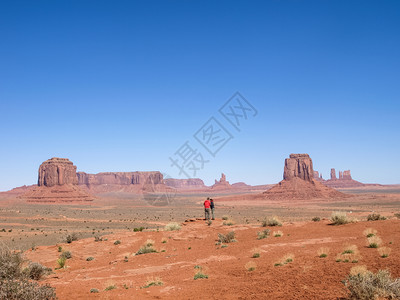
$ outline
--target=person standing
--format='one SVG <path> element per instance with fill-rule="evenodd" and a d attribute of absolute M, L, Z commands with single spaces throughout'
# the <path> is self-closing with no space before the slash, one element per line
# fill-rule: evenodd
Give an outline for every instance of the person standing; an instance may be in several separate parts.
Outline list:
<path fill-rule="evenodd" d="M 212 220 L 215 220 L 214 213 L 214 207 L 215 209 L 214 204 L 214 202 L 212 198 L 210 200 L 210 205 Z"/>
<path fill-rule="evenodd" d="M 210 220 L 210 207 L 211 205 L 210 198 L 207 198 L 204 203 L 205 215 L 205 220 Z"/>

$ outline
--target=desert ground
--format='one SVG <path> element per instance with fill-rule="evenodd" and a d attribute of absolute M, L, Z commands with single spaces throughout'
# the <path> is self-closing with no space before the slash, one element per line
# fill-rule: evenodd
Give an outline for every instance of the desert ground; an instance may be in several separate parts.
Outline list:
<path fill-rule="evenodd" d="M 113 193 L 98 195 L 94 201 L 88 204 L 45 204 L 29 203 L 17 198 L 0 196 L 0 241 L 11 249 L 22 250 L 28 260 L 40 263 L 52 269 L 53 273 L 41 280 L 40 284 L 49 284 L 55 288 L 59 299 L 85 299 L 305 299 L 346 299 L 347 291 L 342 282 L 354 266 L 364 265 L 372 272 L 385 268 L 390 271 L 393 277 L 400 277 L 400 222 L 394 214 L 400 212 L 400 186 L 340 190 L 352 196 L 334 200 L 320 199 L 292 201 L 254 201 L 249 194 L 240 195 L 222 194 L 213 196 L 216 203 L 216 220 L 209 226 L 204 220 L 202 203 L 208 194 L 175 194 L 169 206 L 150 206 L 144 197 L 140 195 Z M 364 232 L 368 227 L 375 230 L 383 242 L 378 246 L 390 248 L 391 254 L 383 259 L 376 249 L 368 248 Z M 345 212 L 348 217 L 358 221 L 340 226 L 331 225 L 330 217 L 333 211 Z M 261 227 L 262 219 L 275 215 L 283 222 L 281 227 Z M 72 258 L 67 260 L 64 268 L 58 268 L 59 249 L 71 252 Z M 235 233 L 235 242 L 218 244 L 218 235 L 231 232 Z M 157 252 L 139 255 L 134 255 L 149 240 Z M 347 247 L 357 247 L 353 257 L 347 262 L 340 256 Z M 367 216 L 372 213 L 378 213 L 388 218 L 380 221 L 367 221 Z M 172 221 L 182 225 L 180 230 L 166 231 L 163 227 Z M 264 239 L 257 239 L 257 233 L 266 229 L 270 229 L 270 235 Z M 66 244 L 66 235 L 76 234 L 78 240 Z M 163 285 L 146 287 L 148 280 L 160 281 Z M 195 280 L 194 276 L 199 270 L 209 278 Z M 318 257 L 321 251 L 327 252 L 324 258 Z M 321 221 L 313 222 L 312 217 L 319 217 Z M 292 261 L 278 265 L 289 257 Z M 91 293 L 91 289 L 97 289 L 99 293 Z M 281 237 L 274 236 L 280 230 Z M 255 252 L 260 256 L 252 258 Z M 144 231 L 137 231 L 142 226 Z"/>

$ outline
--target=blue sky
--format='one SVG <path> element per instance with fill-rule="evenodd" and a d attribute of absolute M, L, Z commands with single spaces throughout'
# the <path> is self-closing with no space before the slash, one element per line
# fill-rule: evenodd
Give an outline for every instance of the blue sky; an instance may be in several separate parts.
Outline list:
<path fill-rule="evenodd" d="M 399 183 L 400 75 L 400 1 L 356 1 L 0 1 L 0 190 L 36 183 L 39 164 L 50 157 L 68 157 L 82 171 L 93 173 L 111 171 L 159 170 L 174 178 L 179 177 L 178 169 L 172 166 L 169 158 L 187 141 L 209 161 L 196 175 L 210 185 L 223 171 L 231 182 L 245 181 L 250 184 L 276 183 L 282 178 L 284 159 L 291 153 L 310 153 L 316 168 L 327 178 L 331 167 L 341 170 L 351 169 L 354 178 L 363 182 Z M 192 136 L 213 115 L 234 136 L 214 157 L 210 156 Z M 245 121 L 238 133 L 217 111 L 237 90 L 258 110 L 258 115 Z"/>

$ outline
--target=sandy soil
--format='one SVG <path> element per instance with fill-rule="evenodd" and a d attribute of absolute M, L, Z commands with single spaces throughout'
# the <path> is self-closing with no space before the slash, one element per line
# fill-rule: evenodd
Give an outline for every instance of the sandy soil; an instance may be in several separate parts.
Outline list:
<path fill-rule="evenodd" d="M 286 223 L 281 227 L 271 227 L 271 233 L 278 230 L 283 232 L 283 236 L 257 240 L 257 233 L 263 229 L 259 226 L 251 225 L 222 226 L 222 220 L 215 220 L 211 226 L 207 226 L 204 221 L 186 223 L 180 231 L 126 232 L 107 236 L 108 241 L 96 242 L 92 239 L 80 240 L 72 243 L 38 247 L 35 251 L 29 250 L 25 254 L 30 260 L 39 262 L 54 269 L 57 265 L 56 260 L 59 255 L 58 246 L 71 251 L 73 258 L 67 261 L 67 267 L 56 271 L 42 282 L 55 286 L 59 299 L 71 299 L 71 294 L 76 299 L 234 299 L 336 299 L 346 296 L 346 290 L 341 281 L 345 279 L 351 268 L 357 265 L 366 265 L 369 270 L 388 269 L 396 277 L 400 277 L 400 220 L 393 220 L 361 222 L 339 226 L 329 225 L 329 221 Z M 366 247 L 366 238 L 362 232 L 367 228 L 375 228 L 383 242 L 382 246 L 390 247 L 392 251 L 389 257 L 381 258 L 377 250 Z M 336 262 L 337 255 L 343 252 L 345 245 L 357 245 L 360 254 L 352 258 L 353 262 Z M 237 241 L 224 247 L 216 244 L 218 233 L 224 233 L 235 231 Z M 158 253 L 135 255 L 136 251 L 149 239 L 153 240 Z M 148 279 L 159 277 L 164 285 L 142 288 Z M 194 280 L 195 266 L 201 266 L 208 279 Z M 280 266 L 274 266 L 287 254 L 293 255 L 293 262 Z M 318 250 L 322 247 L 328 248 L 329 252 L 327 258 L 318 258 Z M 248 271 L 245 266 L 252 261 L 255 265 L 255 271 Z M 96 294 L 90 293 L 91 288 L 98 288 L 100 293 Z M 260 253 L 260 258 L 251 258 L 254 252 Z M 105 289 L 113 284 L 117 289 L 106 291 Z M 85 261 L 88 256 L 94 257 L 93 261 Z M 114 245 L 115 240 L 120 240 L 122 244 Z"/>

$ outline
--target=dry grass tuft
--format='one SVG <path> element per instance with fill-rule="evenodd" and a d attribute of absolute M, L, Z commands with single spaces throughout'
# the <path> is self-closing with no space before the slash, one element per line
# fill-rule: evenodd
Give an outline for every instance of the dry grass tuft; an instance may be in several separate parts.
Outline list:
<path fill-rule="evenodd" d="M 273 234 L 274 237 L 279 237 L 283 236 L 283 232 L 281 231 L 274 231 Z"/>
<path fill-rule="evenodd" d="M 278 217 L 274 216 L 272 217 L 266 217 L 262 222 L 262 227 L 273 226 L 282 226 L 282 222 L 281 221 Z"/>
<path fill-rule="evenodd" d="M 323 258 L 327 257 L 329 253 L 330 249 L 326 247 L 323 247 L 319 248 L 317 252 L 318 256 L 318 257 Z"/>
<path fill-rule="evenodd" d="M 383 258 L 387 258 L 390 254 L 391 252 L 391 248 L 385 247 L 380 247 L 379 249 L 378 247 L 378 251 L 379 255 Z"/>
<path fill-rule="evenodd" d="M 363 232 L 364 236 L 366 236 L 368 238 L 376 235 L 377 234 L 377 230 L 376 230 L 372 228 L 366 228 Z"/>
<path fill-rule="evenodd" d="M 249 271 L 253 271 L 256 270 L 257 265 L 256 264 L 255 262 L 251 261 L 245 264 L 245 268 Z"/>
<path fill-rule="evenodd" d="M 174 222 L 170 222 L 172 223 L 168 223 L 164 228 L 165 231 L 173 231 L 180 230 L 181 228 L 181 227 L 178 223 Z"/>
<path fill-rule="evenodd" d="M 372 236 L 368 238 L 367 239 L 367 246 L 370 248 L 379 248 L 379 246 L 380 246 L 382 242 L 381 238 L 380 238 L 377 236 Z"/>

